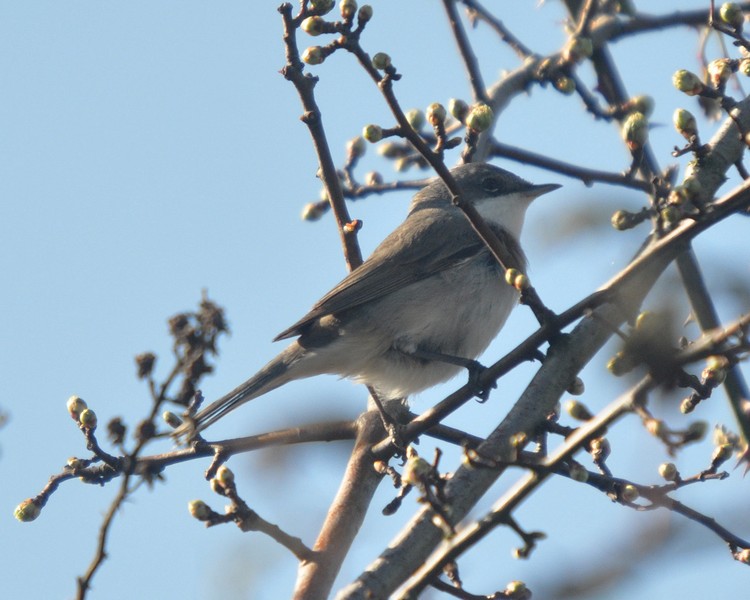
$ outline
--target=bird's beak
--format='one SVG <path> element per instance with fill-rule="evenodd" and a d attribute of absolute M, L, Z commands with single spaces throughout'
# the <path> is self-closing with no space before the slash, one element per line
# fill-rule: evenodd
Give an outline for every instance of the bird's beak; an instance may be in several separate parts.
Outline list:
<path fill-rule="evenodd" d="M 562 187 L 560 184 L 541 184 L 532 186 L 528 193 L 529 197 L 536 198 L 542 195 L 546 194 Z"/>

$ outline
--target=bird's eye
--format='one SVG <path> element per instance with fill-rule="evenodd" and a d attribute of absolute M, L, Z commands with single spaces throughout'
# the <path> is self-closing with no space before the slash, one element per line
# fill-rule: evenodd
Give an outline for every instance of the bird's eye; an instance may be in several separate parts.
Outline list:
<path fill-rule="evenodd" d="M 500 187 L 500 182 L 497 178 L 493 177 L 487 177 L 482 180 L 481 184 L 483 189 L 488 192 L 495 192 L 499 191 Z"/>

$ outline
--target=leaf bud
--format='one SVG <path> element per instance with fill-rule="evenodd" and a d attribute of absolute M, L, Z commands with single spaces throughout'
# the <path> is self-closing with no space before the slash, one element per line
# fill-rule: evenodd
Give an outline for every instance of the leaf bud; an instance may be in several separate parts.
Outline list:
<path fill-rule="evenodd" d="M 694 116 L 690 111 L 679 108 L 675 110 L 673 117 L 673 123 L 676 129 L 685 139 L 689 139 L 697 134 L 697 124 Z"/>
<path fill-rule="evenodd" d="M 370 21 L 373 15 L 373 8 L 370 4 L 366 4 L 361 7 L 358 12 L 358 21 L 362 24 L 366 23 Z"/>
<path fill-rule="evenodd" d="M 362 137 L 366 140 L 371 143 L 375 143 L 381 140 L 383 136 L 382 128 L 375 124 L 368 124 L 363 128 Z"/>
<path fill-rule="evenodd" d="M 405 114 L 406 120 L 415 131 L 420 131 L 425 123 L 425 115 L 422 110 L 416 108 L 408 110 Z"/>
<path fill-rule="evenodd" d="M 680 91 L 692 96 L 699 94 L 704 90 L 705 86 L 699 77 L 690 71 L 682 69 L 675 72 L 672 79 L 674 87 Z"/>
<path fill-rule="evenodd" d="M 447 115 L 446 109 L 442 104 L 438 103 L 432 103 L 427 107 L 426 112 L 426 116 L 427 120 L 431 125 L 435 126 L 439 123 L 444 123 Z"/>
<path fill-rule="evenodd" d="M 211 510 L 205 502 L 201 500 L 193 500 L 188 503 L 188 508 L 190 515 L 197 519 L 202 521 L 207 519 L 211 515 Z"/>
<path fill-rule="evenodd" d="M 321 35 L 324 31 L 324 27 L 325 21 L 322 17 L 318 16 L 314 16 L 306 18 L 302 21 L 301 25 L 301 29 L 311 36 L 316 36 Z"/>
<path fill-rule="evenodd" d="M 341 0 L 339 5 L 339 9 L 342 17 L 346 20 L 353 18 L 355 13 L 357 10 L 357 4 L 356 0 Z"/>
<path fill-rule="evenodd" d="M 306 49 L 303 53 L 301 57 L 302 61 L 310 65 L 318 65 L 324 63 L 325 57 L 322 47 L 318 46 L 311 46 Z"/>
<path fill-rule="evenodd" d="M 386 53 L 382 52 L 377 52 L 372 58 L 371 62 L 373 67 L 378 70 L 382 71 L 388 68 L 391 64 L 391 60 L 390 56 Z"/>
<path fill-rule="evenodd" d="M 68 399 L 67 404 L 67 409 L 70 415 L 74 420 L 78 421 L 82 412 L 87 409 L 87 405 L 85 401 L 78 396 L 74 395 Z"/>
<path fill-rule="evenodd" d="M 659 465 L 658 471 L 660 476 L 667 481 L 673 481 L 677 479 L 678 475 L 678 471 L 675 464 L 670 462 L 666 462 Z"/>
<path fill-rule="evenodd" d="M 722 4 L 719 10 L 719 16 L 722 21 L 736 30 L 741 29 L 744 23 L 745 16 L 741 8 L 737 3 L 731 2 L 727 2 Z"/>
<path fill-rule="evenodd" d="M 335 4 L 335 0 L 309 0 L 309 6 L 311 10 L 321 15 L 327 14 L 329 12 L 334 8 Z"/>
<path fill-rule="evenodd" d="M 449 100 L 448 109 L 451 115 L 459 121 L 462 122 L 464 121 L 469 111 L 469 107 L 467 103 L 460 99 L 453 98 Z"/>
<path fill-rule="evenodd" d="M 630 114 L 625 120 L 622 126 L 622 136 L 628 148 L 632 151 L 642 148 L 648 140 L 648 134 L 649 126 L 647 118 L 643 113 L 637 112 Z"/>
<path fill-rule="evenodd" d="M 26 499 L 17 506 L 14 511 L 14 517 L 21 522 L 30 522 L 36 519 L 41 514 L 41 507 L 32 499 Z"/>
<path fill-rule="evenodd" d="M 487 105 L 483 103 L 480 103 L 473 106 L 470 110 L 466 118 L 466 126 L 473 130 L 480 133 L 488 129 L 491 125 L 494 117 L 492 109 Z"/>

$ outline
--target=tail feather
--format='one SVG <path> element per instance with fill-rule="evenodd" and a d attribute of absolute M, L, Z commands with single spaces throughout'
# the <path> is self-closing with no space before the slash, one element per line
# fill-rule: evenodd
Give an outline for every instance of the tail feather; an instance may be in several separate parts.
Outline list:
<path fill-rule="evenodd" d="M 294 343 L 267 364 L 252 377 L 227 394 L 213 402 L 198 413 L 187 427 L 184 426 L 175 431 L 174 435 L 180 437 L 186 434 L 190 437 L 206 428 L 239 406 L 272 390 L 290 381 L 305 376 L 296 373 L 293 367 L 302 356 L 301 347 Z"/>

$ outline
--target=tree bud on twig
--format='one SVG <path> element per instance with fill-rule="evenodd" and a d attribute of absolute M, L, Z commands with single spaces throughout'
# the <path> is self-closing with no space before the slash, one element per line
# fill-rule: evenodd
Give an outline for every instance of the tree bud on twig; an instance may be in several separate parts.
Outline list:
<path fill-rule="evenodd" d="M 473 130 L 480 133 L 488 129 L 491 125 L 494 117 L 492 109 L 487 105 L 483 103 L 480 103 L 473 106 L 470 110 L 466 118 L 466 126 Z"/>
<path fill-rule="evenodd" d="M 307 48 L 303 53 L 301 57 L 302 61 L 310 65 L 318 65 L 324 63 L 325 57 L 323 50 L 320 46 L 313 46 Z"/>
<path fill-rule="evenodd" d="M 705 86 L 698 76 L 691 72 L 683 69 L 675 72 L 672 79 L 674 87 L 680 91 L 692 96 L 700 93 L 704 90 Z"/>
<path fill-rule="evenodd" d="M 41 514 L 41 507 L 32 499 L 25 500 L 16 507 L 14 511 L 14 517 L 21 522 L 30 522 L 36 519 Z"/>
<path fill-rule="evenodd" d="M 684 138 L 689 139 L 697 134 L 697 124 L 694 116 L 690 111 L 679 108 L 675 110 L 673 117 L 673 123 L 676 129 Z"/>
<path fill-rule="evenodd" d="M 371 61 L 372 65 L 375 69 L 383 71 L 391 65 L 391 58 L 387 53 L 379 52 L 373 56 Z"/>
<path fill-rule="evenodd" d="M 375 143 L 381 140 L 383 136 L 382 128 L 375 124 L 367 124 L 363 129 L 362 135 L 364 139 L 371 143 Z"/>
<path fill-rule="evenodd" d="M 740 30 L 744 23 L 745 17 L 741 7 L 737 4 L 732 2 L 728 2 L 721 5 L 719 12 L 719 16 L 722 21 L 736 30 Z"/>

